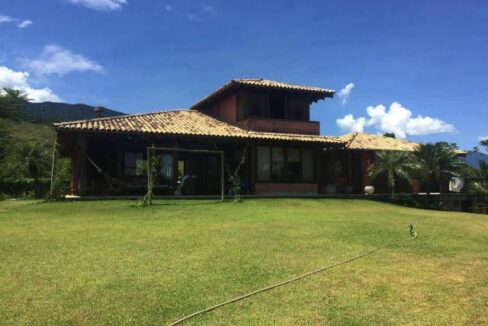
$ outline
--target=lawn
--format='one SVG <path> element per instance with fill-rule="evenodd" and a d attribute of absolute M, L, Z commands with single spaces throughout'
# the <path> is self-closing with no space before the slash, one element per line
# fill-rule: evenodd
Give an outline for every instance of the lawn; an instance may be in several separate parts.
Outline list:
<path fill-rule="evenodd" d="M 488 324 L 488 216 L 471 214 L 422 210 L 360 200 L 304 199 L 254 199 L 240 203 L 203 201 L 159 201 L 152 207 L 136 207 L 132 201 L 105 201 L 50 203 L 35 203 L 27 201 L 0 201 L 0 324 L 166 324 L 190 313 L 248 292 L 357 255 L 395 240 L 409 238 L 408 225 L 417 224 L 418 239 L 400 243 L 361 259 L 230 305 L 190 320 L 184 325 L 327 324 Z"/>

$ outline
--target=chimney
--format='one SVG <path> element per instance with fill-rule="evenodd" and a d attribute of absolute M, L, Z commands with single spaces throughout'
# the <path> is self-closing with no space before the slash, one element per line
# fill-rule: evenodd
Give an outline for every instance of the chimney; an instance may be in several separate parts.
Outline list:
<path fill-rule="evenodd" d="M 100 106 L 95 106 L 94 109 L 94 113 L 95 111 L 96 118 L 99 118 L 103 117 L 104 108 Z"/>

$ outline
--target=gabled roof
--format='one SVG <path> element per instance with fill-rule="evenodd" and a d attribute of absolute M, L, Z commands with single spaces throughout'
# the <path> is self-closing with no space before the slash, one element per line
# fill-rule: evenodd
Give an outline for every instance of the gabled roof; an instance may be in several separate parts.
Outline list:
<path fill-rule="evenodd" d="M 347 134 L 339 137 L 339 139 L 346 142 L 345 146 L 347 149 L 362 150 L 375 150 L 382 151 L 380 150 L 399 151 L 415 151 L 419 145 L 418 143 L 411 142 L 404 140 L 388 137 L 380 135 L 368 134 L 357 132 Z"/>
<path fill-rule="evenodd" d="M 199 136 L 252 139 L 292 141 L 318 143 L 335 143 L 340 144 L 344 143 L 336 137 L 330 137 L 315 135 L 292 134 L 250 131 L 241 128 L 224 122 L 194 110 L 176 110 L 103 118 L 59 123 L 55 124 L 56 130 L 73 131 L 96 132 L 128 133 L 164 135 Z"/>
<path fill-rule="evenodd" d="M 221 87 L 192 106 L 190 109 L 195 109 L 211 101 L 217 97 L 233 89 L 240 87 L 247 87 L 259 89 L 266 89 L 285 90 L 309 94 L 313 96 L 314 101 L 328 97 L 333 97 L 335 91 L 333 90 L 316 87 L 294 84 L 262 79 L 234 79 L 225 84 Z"/>

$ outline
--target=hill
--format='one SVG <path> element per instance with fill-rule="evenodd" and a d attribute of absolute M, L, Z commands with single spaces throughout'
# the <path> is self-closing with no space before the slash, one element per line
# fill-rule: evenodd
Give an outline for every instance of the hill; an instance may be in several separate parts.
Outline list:
<path fill-rule="evenodd" d="M 24 119 L 31 122 L 42 123 L 50 123 L 67 121 L 91 119 L 97 117 L 93 107 L 85 104 L 73 104 L 49 102 L 45 102 L 41 103 L 26 103 L 21 112 L 24 114 Z M 104 108 L 102 115 L 104 117 L 125 115 L 124 113 L 110 109 Z"/>

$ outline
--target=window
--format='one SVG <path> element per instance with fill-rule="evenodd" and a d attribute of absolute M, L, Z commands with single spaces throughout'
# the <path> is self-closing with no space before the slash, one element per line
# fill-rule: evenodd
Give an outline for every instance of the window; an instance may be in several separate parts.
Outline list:
<path fill-rule="evenodd" d="M 124 167 L 125 175 L 128 176 L 135 176 L 144 175 L 146 172 L 146 162 L 144 159 L 144 154 L 139 152 L 127 152 L 125 153 L 124 162 L 125 162 Z"/>
<path fill-rule="evenodd" d="M 261 181 L 269 181 L 270 179 L 270 148 L 268 147 L 264 147 L 260 146 L 258 147 L 257 148 L 257 179 Z"/>
<path fill-rule="evenodd" d="M 313 149 L 288 148 L 278 147 L 273 147 L 257 146 L 257 180 L 263 182 L 313 182 L 315 175 L 315 166 Z"/>
<path fill-rule="evenodd" d="M 302 166 L 300 156 L 300 149 L 298 148 L 289 148 L 288 151 L 288 176 L 290 181 L 293 182 L 297 182 L 301 181 L 302 170 Z"/>
<path fill-rule="evenodd" d="M 286 101 L 285 110 L 285 117 L 286 119 L 302 121 L 309 121 L 309 103 L 307 99 L 303 98 L 292 97 L 288 97 Z"/>
<path fill-rule="evenodd" d="M 245 98 L 245 105 L 247 112 L 246 117 L 266 117 L 266 98 L 264 94 L 260 93 L 248 93 Z"/>
<path fill-rule="evenodd" d="M 171 154 L 163 154 L 160 158 L 160 173 L 163 177 L 165 181 L 171 181 L 173 178 L 173 155 Z"/>
<path fill-rule="evenodd" d="M 284 96 L 276 95 L 270 95 L 270 103 L 269 101 L 270 107 L 270 117 L 273 118 L 280 119 L 284 119 L 285 117 L 285 100 Z"/>
<path fill-rule="evenodd" d="M 277 147 L 272 147 L 272 154 L 271 177 L 273 180 L 282 181 L 286 180 L 285 162 L 284 149 L 285 148 Z"/>

